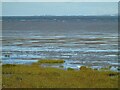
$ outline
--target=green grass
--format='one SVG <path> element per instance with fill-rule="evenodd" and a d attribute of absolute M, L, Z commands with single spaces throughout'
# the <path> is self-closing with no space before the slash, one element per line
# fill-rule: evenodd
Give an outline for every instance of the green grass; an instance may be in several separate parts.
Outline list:
<path fill-rule="evenodd" d="M 7 67 L 16 66 L 18 65 L 12 64 L 5 64 L 1 66 Z"/>
<path fill-rule="evenodd" d="M 67 70 L 75 70 L 72 68 L 67 68 Z"/>
<path fill-rule="evenodd" d="M 77 71 L 75 70 L 64 70 L 56 68 L 44 68 L 37 64 L 32 64 L 34 65 L 3 65 L 2 72 L 3 76 L 2 77 L 2 84 L 3 88 L 118 88 L 118 78 L 119 74 L 118 72 L 106 71 L 102 71 L 94 70 L 84 67 L 86 66 L 81 67 L 81 69 Z"/>
<path fill-rule="evenodd" d="M 44 60 L 40 60 L 36 63 L 53 63 L 51 64 L 56 63 L 64 63 L 66 61 L 62 60 L 51 60 L 47 59 L 49 60 L 45 59 L 46 60 L 42 59 Z"/>
<path fill-rule="evenodd" d="M 86 71 L 91 70 L 93 69 L 91 68 L 89 68 L 85 66 L 81 66 L 80 69 L 81 70 L 86 70 L 84 71 L 88 70 Z"/>

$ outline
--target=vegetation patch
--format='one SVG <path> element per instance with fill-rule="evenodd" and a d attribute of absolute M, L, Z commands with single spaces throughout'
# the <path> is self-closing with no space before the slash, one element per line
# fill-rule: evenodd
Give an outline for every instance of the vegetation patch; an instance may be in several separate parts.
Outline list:
<path fill-rule="evenodd" d="M 18 65 L 12 64 L 4 64 L 1 66 L 8 67 L 16 66 Z"/>
<path fill-rule="evenodd" d="M 72 68 L 67 68 L 67 70 L 75 70 Z"/>
<path fill-rule="evenodd" d="M 50 59 L 46 60 L 48 59 L 42 59 L 44 60 L 40 60 L 36 63 L 53 63 L 51 64 L 56 63 L 64 63 L 66 61 L 62 60 L 48 60 Z"/>
<path fill-rule="evenodd" d="M 93 69 L 85 66 L 81 66 L 80 69 L 81 70 L 85 71 L 84 70 L 86 71 L 87 70 L 93 70 Z"/>

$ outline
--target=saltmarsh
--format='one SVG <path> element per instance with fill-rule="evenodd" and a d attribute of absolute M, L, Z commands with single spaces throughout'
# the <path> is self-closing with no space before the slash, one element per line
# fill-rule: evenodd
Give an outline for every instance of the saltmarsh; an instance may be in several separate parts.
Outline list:
<path fill-rule="evenodd" d="M 119 74 L 118 72 L 106 71 L 100 71 L 91 69 L 84 66 L 79 69 L 81 70 L 64 70 L 57 68 L 52 68 L 48 67 L 44 68 L 39 65 L 40 64 L 24 65 L 13 65 L 8 64 L 4 65 L 1 66 L 3 66 L 2 75 L 3 75 L 2 80 L 3 78 L 2 82 L 3 88 L 118 88 L 118 78 Z"/>
<path fill-rule="evenodd" d="M 40 60 L 36 63 L 64 63 L 66 61 L 62 60 L 53 60 L 45 59 L 47 60 L 42 59 L 44 60 Z"/>

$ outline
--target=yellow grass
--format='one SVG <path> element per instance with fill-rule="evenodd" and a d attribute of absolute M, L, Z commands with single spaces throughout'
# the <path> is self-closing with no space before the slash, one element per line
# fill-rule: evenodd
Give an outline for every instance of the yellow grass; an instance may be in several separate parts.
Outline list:
<path fill-rule="evenodd" d="M 63 70 L 56 68 L 44 68 L 37 64 L 32 64 L 34 65 L 3 65 L 3 71 L 2 69 L 3 77 L 3 84 L 2 84 L 4 88 L 118 88 L 118 79 L 119 73 L 115 72 L 107 71 L 100 71 L 89 69 L 84 67 L 80 68 L 82 70 Z"/>

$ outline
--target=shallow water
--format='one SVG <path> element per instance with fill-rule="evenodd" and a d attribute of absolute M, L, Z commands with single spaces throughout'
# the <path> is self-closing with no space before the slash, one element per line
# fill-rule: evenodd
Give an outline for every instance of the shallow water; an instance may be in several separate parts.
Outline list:
<path fill-rule="evenodd" d="M 90 31 L 81 30 L 79 27 L 79 30 L 72 31 L 67 33 L 67 30 L 63 30 L 63 32 L 56 31 L 52 32 L 48 30 L 29 30 L 3 30 L 3 38 L 2 57 L 3 63 L 7 63 L 24 64 L 30 64 L 40 59 L 64 59 L 66 62 L 62 65 L 66 68 L 70 67 L 74 68 L 78 68 L 83 65 L 90 66 L 94 68 L 106 67 L 109 66 L 118 67 L 118 36 L 117 32 L 108 32 L 106 28 L 106 32 L 100 31 L 99 30 L 93 31 L 95 30 L 88 32 Z M 6 57 L 5 55 L 9 53 L 10 57 Z M 60 67 L 58 66 L 60 65 L 56 66 L 54 67 Z M 102 27 L 103 29 L 105 28 L 103 27 Z"/>
<path fill-rule="evenodd" d="M 31 37 L 29 38 L 21 37 L 17 38 L 12 36 L 13 37 L 5 37 L 5 39 L 3 41 L 3 54 L 2 59 L 3 57 L 3 62 L 9 62 L 7 63 L 15 62 L 11 60 L 15 60 L 21 63 L 21 62 L 28 63 L 32 61 L 30 60 L 47 59 L 45 58 L 52 59 L 62 59 L 70 61 L 78 61 L 77 63 L 85 65 L 92 65 L 90 66 L 97 65 L 103 65 L 101 66 L 110 65 L 115 65 L 115 67 L 117 62 L 118 64 L 118 54 L 117 35 L 115 34 L 106 34 L 96 35 L 92 34 L 88 36 L 89 35 L 80 34 L 82 35 L 77 35 L 71 36 L 71 37 L 66 35 L 58 36 L 55 35 L 51 36 L 39 35 L 43 38 L 34 37 L 34 34 L 32 39 Z M 5 53 L 6 54 L 9 53 L 10 55 L 9 59 L 5 57 Z M 71 63 L 73 64 L 74 67 L 75 65 L 75 63 Z M 24 60 L 22 61 L 18 60 L 20 59 Z M 107 38 L 105 37 L 108 36 Z M 26 60 L 28 61 L 25 61 Z M 77 64 L 76 65 L 77 67 Z"/>

